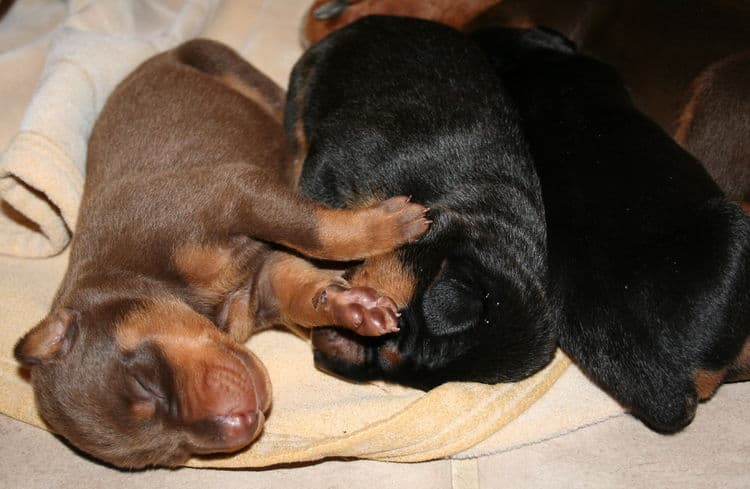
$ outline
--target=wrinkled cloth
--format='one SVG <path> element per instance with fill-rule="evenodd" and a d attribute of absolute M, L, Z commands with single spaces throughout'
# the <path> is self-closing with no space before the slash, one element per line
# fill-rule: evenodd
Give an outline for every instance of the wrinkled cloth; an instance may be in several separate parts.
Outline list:
<path fill-rule="evenodd" d="M 5 108 L 0 118 L 0 259 L 0 412 L 47 430 L 35 409 L 32 390 L 25 374 L 11 356 L 15 341 L 45 316 L 68 262 L 66 246 L 74 229 L 85 175 L 86 141 L 98 113 L 114 86 L 143 60 L 190 37 L 206 37 L 225 42 L 283 86 L 294 62 L 301 53 L 297 32 L 309 0 L 107 0 L 87 1 L 25 0 L 17 3 L 0 23 L 0 96 Z M 192 459 L 187 465 L 209 467 L 257 467 L 322 459 L 328 457 L 352 457 L 391 461 L 419 461 L 451 456 L 470 457 L 531 443 L 622 413 L 622 409 L 595 387 L 560 353 L 549 367 L 523 382 L 491 386 L 473 383 L 448 383 L 427 393 L 385 382 L 351 383 L 314 370 L 309 342 L 285 331 L 273 330 L 255 335 L 247 344 L 268 367 L 274 393 L 272 410 L 261 438 L 247 450 L 231 456 Z"/>

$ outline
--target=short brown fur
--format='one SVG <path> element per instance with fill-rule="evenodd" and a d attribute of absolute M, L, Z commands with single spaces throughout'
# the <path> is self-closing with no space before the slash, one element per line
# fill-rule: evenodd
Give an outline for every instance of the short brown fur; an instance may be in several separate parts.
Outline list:
<path fill-rule="evenodd" d="M 395 330 L 395 304 L 370 288 L 352 288 L 329 270 L 319 270 L 280 245 L 323 259 L 362 259 L 417 239 L 425 231 L 424 208 L 401 197 L 357 211 L 335 211 L 295 194 L 292 156 L 280 119 L 284 103 L 284 91 L 228 48 L 213 41 L 195 40 L 146 61 L 112 92 L 93 130 L 89 143 L 86 183 L 67 271 L 51 309 L 50 315 L 17 343 L 16 358 L 29 369 L 42 418 L 75 446 L 105 461 L 123 467 L 178 464 L 195 454 L 235 451 L 249 444 L 260 433 L 270 402 L 270 382 L 263 364 L 241 344 L 258 328 L 295 323 L 314 327 L 325 320 L 371 335 Z M 291 287 L 297 287 L 301 269 L 307 279 L 298 304 Z M 273 263 L 294 263 L 283 273 L 275 273 Z M 309 297 L 329 297 L 323 308 Z"/>

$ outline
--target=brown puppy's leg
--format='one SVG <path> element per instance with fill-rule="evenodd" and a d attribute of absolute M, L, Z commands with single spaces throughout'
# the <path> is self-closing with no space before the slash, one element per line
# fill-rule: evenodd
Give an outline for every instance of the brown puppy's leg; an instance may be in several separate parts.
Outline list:
<path fill-rule="evenodd" d="M 350 329 L 358 334 L 368 336 L 377 336 L 398 330 L 397 306 L 390 298 L 380 295 L 375 289 L 366 286 L 352 287 L 337 271 L 320 269 L 300 257 L 284 253 L 276 253 L 265 266 L 258 284 L 261 294 L 275 311 L 275 323 L 303 325 L 309 327 L 336 325 Z"/>
<path fill-rule="evenodd" d="M 326 260 L 351 261 L 385 253 L 417 239 L 426 232 L 431 222 L 425 218 L 426 208 L 402 196 L 394 197 L 364 208 L 354 209 L 332 209 L 312 200 L 302 198 L 286 185 L 278 175 L 243 163 L 227 163 L 214 166 L 209 173 L 203 168 L 178 174 L 168 173 L 152 178 L 148 185 L 170 193 L 171 198 L 186 203 L 167 217 L 172 221 L 187 222 L 207 222 L 210 227 L 209 231 L 218 237 L 229 238 L 240 235 L 283 245 L 307 256 Z M 164 219 L 155 205 L 142 211 Z M 195 182 L 204 182 L 200 187 L 195 187 Z"/>
<path fill-rule="evenodd" d="M 236 53 L 220 43 L 205 39 L 200 39 L 187 42 L 179 47 L 175 53 L 178 60 L 203 72 L 214 76 L 224 83 L 258 104 L 279 122 L 283 121 L 285 94 L 283 90 L 264 74 L 248 63 Z"/>
<path fill-rule="evenodd" d="M 414 241 L 426 232 L 431 222 L 425 216 L 428 209 L 418 204 L 412 203 L 408 197 L 397 196 L 368 207 L 356 209 L 330 209 L 317 205 L 312 214 L 317 223 L 319 244 L 308 246 L 298 239 L 280 240 L 278 242 L 295 249 L 309 256 L 342 261 L 375 256 L 392 250 L 403 244 Z"/>
<path fill-rule="evenodd" d="M 349 271 L 349 283 L 355 286 L 373 287 L 392 299 L 399 310 L 406 307 L 414 294 L 415 278 L 411 271 L 405 268 L 398 252 L 394 252 L 368 259 L 361 265 Z M 314 348 L 327 359 L 352 366 L 362 366 L 367 360 L 367 346 L 363 343 L 363 339 L 338 328 L 321 328 L 313 330 L 311 337 Z M 380 346 L 378 352 L 380 362 L 395 365 L 400 362 L 400 354 L 396 343 L 389 342 Z"/>
<path fill-rule="evenodd" d="M 685 107 L 680 117 L 679 127 L 675 134 L 675 140 L 703 162 L 708 171 L 730 200 L 739 201 L 750 198 L 750 142 L 746 136 L 750 133 L 750 49 L 724 59 L 705 69 L 693 84 L 691 99 Z"/>

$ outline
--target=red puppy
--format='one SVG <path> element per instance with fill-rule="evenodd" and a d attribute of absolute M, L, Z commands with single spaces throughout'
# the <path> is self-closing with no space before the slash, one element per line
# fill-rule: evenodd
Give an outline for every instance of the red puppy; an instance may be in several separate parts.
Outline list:
<path fill-rule="evenodd" d="M 16 348 L 17 359 L 29 368 L 41 415 L 51 427 L 77 447 L 105 461 L 123 467 L 178 464 L 193 454 L 234 451 L 247 445 L 259 434 L 272 397 L 268 376 L 261 362 L 241 345 L 254 330 L 278 324 L 339 325 L 373 336 L 397 329 L 396 305 L 368 287 L 350 288 L 339 271 L 316 268 L 298 254 L 330 260 L 352 260 L 385 252 L 419 237 L 428 227 L 423 208 L 400 196 L 359 210 L 334 210 L 296 196 L 293 190 L 297 172 L 280 122 L 284 92 L 228 48 L 210 41 L 192 41 L 146 62 L 118 86 L 106 104 L 91 134 L 87 165 L 88 174 L 67 272 L 47 318 L 21 339 Z"/>

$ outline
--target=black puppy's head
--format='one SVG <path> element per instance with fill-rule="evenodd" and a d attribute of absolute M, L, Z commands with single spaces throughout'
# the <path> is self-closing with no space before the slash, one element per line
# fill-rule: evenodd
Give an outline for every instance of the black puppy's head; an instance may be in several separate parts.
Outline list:
<path fill-rule="evenodd" d="M 384 379 L 423 389 L 428 389 L 449 381 L 472 381 L 490 383 L 518 381 L 531 375 L 547 365 L 552 358 L 556 344 L 556 322 L 548 303 L 536 296 L 536 291 L 525 290 L 507 277 L 489 276 L 486 269 L 464 259 L 449 257 L 441 260 L 439 265 L 432 270 L 423 260 L 418 268 L 421 275 L 415 286 L 414 293 L 407 307 L 401 311 L 398 333 L 377 337 L 363 337 L 339 328 L 317 328 L 311 333 L 317 367 L 352 380 L 362 381 Z"/>

